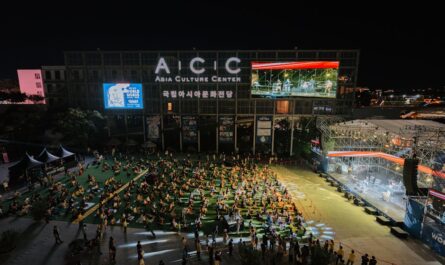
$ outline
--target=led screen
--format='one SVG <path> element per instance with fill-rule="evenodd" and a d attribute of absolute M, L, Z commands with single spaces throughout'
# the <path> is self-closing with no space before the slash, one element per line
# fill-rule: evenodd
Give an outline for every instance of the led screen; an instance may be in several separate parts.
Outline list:
<path fill-rule="evenodd" d="M 142 84 L 138 83 L 104 83 L 103 86 L 104 97 L 105 109 L 143 109 Z"/>
<path fill-rule="evenodd" d="M 306 61 L 304 62 L 252 62 L 251 89 L 251 95 L 255 97 L 312 97 L 335 98 L 336 96 L 339 61 Z"/>

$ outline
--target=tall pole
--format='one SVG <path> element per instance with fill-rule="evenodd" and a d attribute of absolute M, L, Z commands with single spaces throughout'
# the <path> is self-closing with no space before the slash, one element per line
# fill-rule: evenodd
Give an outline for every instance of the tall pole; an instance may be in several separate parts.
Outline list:
<path fill-rule="evenodd" d="M 290 145 L 290 156 L 294 155 L 293 154 L 293 146 L 294 130 L 294 118 L 292 118 L 291 123 L 291 133 L 290 142 L 291 140 Z"/>
<path fill-rule="evenodd" d="M 272 140 L 271 155 L 275 154 L 274 153 L 274 149 L 275 137 L 275 128 L 274 126 L 275 120 L 274 116 L 272 116 L 272 120 L 271 124 L 272 128 L 271 127 L 272 133 Z"/>
<path fill-rule="evenodd" d="M 180 138 L 180 152 L 184 151 L 183 150 L 183 144 L 182 129 L 182 116 L 178 116 L 180 117 L 179 120 L 180 131 L 179 132 L 180 136 L 179 134 Z"/>
<path fill-rule="evenodd" d="M 255 155 L 256 145 L 256 130 L 257 132 L 256 125 L 256 115 L 254 115 L 253 128 L 253 155 Z"/>
<path fill-rule="evenodd" d="M 202 152 L 201 151 L 200 136 L 200 129 L 198 129 L 198 153 Z"/>
<path fill-rule="evenodd" d="M 234 129 L 234 147 L 235 153 L 238 153 L 237 140 L 237 124 L 236 119 L 237 119 L 235 116 L 233 121 L 235 122 L 233 123 Z"/>
<path fill-rule="evenodd" d="M 165 147 L 164 132 L 164 124 L 162 112 L 160 116 L 161 130 L 161 140 L 162 150 L 165 151 Z"/>
<path fill-rule="evenodd" d="M 144 134 L 143 138 L 144 140 L 144 144 L 146 141 L 146 122 L 145 115 L 142 115 L 143 127 L 143 134 Z"/>

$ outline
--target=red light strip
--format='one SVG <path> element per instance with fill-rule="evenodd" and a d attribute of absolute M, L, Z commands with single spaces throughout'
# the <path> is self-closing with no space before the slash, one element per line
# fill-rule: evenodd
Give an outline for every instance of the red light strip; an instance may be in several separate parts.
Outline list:
<path fill-rule="evenodd" d="M 339 69 L 339 61 L 308 61 L 306 62 L 252 62 L 252 70 L 285 70 L 306 69 Z"/>
<path fill-rule="evenodd" d="M 337 152 L 330 152 L 327 157 L 358 157 L 362 156 L 367 157 L 373 157 L 382 158 L 389 161 L 396 163 L 400 165 L 403 165 L 405 159 L 388 154 L 380 152 L 360 151 L 341 151 Z M 419 165 L 418 168 L 419 171 L 424 173 L 433 175 L 445 179 L 445 173 L 440 171 L 434 170 L 429 167 L 423 165 Z"/>
<path fill-rule="evenodd" d="M 431 189 L 429 190 L 429 194 L 435 197 L 440 198 L 440 199 L 445 200 L 445 194 L 442 193 Z"/>

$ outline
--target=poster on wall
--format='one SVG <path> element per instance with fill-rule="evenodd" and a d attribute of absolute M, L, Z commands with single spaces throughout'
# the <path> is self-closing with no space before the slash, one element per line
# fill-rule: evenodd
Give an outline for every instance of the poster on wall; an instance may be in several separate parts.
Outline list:
<path fill-rule="evenodd" d="M 256 135 L 257 142 L 260 143 L 266 144 L 267 143 L 271 143 L 272 137 L 272 116 L 257 116 Z"/>
<path fill-rule="evenodd" d="M 182 130 L 183 142 L 186 143 L 197 143 L 198 139 L 198 135 L 197 118 L 194 116 L 183 116 L 182 119 Z"/>
<path fill-rule="evenodd" d="M 220 116 L 219 119 L 219 142 L 222 143 L 233 143 L 234 135 L 234 117 L 232 116 Z"/>
<path fill-rule="evenodd" d="M 147 138 L 150 139 L 156 140 L 160 138 L 160 116 L 150 116 L 146 118 L 147 130 Z"/>

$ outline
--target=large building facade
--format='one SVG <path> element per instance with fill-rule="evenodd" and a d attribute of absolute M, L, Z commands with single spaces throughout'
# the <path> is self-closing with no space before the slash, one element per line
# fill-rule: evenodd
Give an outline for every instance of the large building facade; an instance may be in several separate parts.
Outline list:
<path fill-rule="evenodd" d="M 285 124 L 291 135 L 294 128 L 298 127 L 298 120 L 302 117 L 324 115 L 350 115 L 353 104 L 353 92 L 357 80 L 359 57 L 359 50 L 277 50 L 186 51 L 69 51 L 64 54 L 65 66 L 42 66 L 49 108 L 78 107 L 103 111 L 106 115 L 109 122 L 110 137 L 122 138 L 125 142 L 129 137 L 139 142 L 150 140 L 160 147 L 184 151 L 266 151 L 292 154 L 292 140 L 284 147 L 277 145 L 274 132 L 277 124 Z M 313 97 L 293 95 L 273 97 L 252 97 L 252 65 L 256 62 L 276 63 L 285 62 L 320 62 L 339 62 L 335 97 Z M 143 108 L 137 109 L 108 109 L 104 107 L 104 83 L 133 83 L 142 84 Z M 273 73 L 267 77 L 273 78 Z"/>

